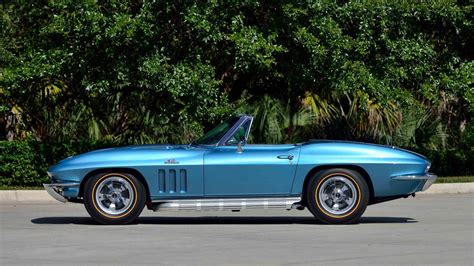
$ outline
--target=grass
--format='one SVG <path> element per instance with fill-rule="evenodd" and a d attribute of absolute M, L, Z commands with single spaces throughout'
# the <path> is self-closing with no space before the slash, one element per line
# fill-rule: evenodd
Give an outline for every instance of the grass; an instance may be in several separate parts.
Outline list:
<path fill-rule="evenodd" d="M 470 182 L 474 182 L 474 176 L 452 176 L 448 177 L 440 177 L 437 179 L 435 183 L 459 183 Z"/>
<path fill-rule="evenodd" d="M 30 187 L 14 186 L 0 185 L 0 190 L 42 190 L 45 188 L 41 187 Z"/>
<path fill-rule="evenodd" d="M 452 176 L 448 177 L 439 177 L 436 181 L 435 183 L 459 183 L 470 182 L 474 182 L 474 176 Z M 30 187 L 12 186 L 0 185 L 0 190 L 42 190 L 45 188 L 41 187 Z"/>

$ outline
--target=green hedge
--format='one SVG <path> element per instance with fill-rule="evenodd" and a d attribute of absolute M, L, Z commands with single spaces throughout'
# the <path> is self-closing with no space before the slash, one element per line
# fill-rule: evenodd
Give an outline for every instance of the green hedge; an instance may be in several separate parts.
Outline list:
<path fill-rule="evenodd" d="M 103 148 L 117 146 L 107 142 L 82 142 L 60 143 L 42 143 L 31 140 L 28 141 L 0 141 L 0 186 L 13 186 L 30 187 L 41 186 L 41 184 L 48 181 L 48 177 L 46 172 L 48 167 L 62 159 L 75 154 L 83 153 L 87 151 Z"/>
<path fill-rule="evenodd" d="M 48 181 L 47 172 L 47 168 L 60 160 L 72 155 L 96 149 L 116 146 L 118 145 L 108 142 L 83 142 L 61 143 L 42 143 L 35 141 L 0 141 L 0 186 L 11 186 L 30 187 L 41 186 L 41 184 Z M 454 151 L 427 151 L 423 152 L 432 162 L 432 167 L 431 171 L 441 176 L 451 176 L 474 175 L 474 154 L 472 151 L 452 150 Z"/>
<path fill-rule="evenodd" d="M 445 150 L 443 151 L 427 151 L 422 153 L 430 159 L 432 163 L 431 172 L 438 174 L 440 176 L 459 176 L 474 175 L 474 150 Z"/>
<path fill-rule="evenodd" d="M 2 140 L 0 148 L 0 159 L 1 163 L 0 168 L 0 185 L 7 186 L 37 186 L 46 181 L 47 181 L 47 176 L 45 170 L 47 166 L 43 157 L 39 152 L 39 144 L 34 142 L 20 141 L 11 142 L 3 141 Z"/>

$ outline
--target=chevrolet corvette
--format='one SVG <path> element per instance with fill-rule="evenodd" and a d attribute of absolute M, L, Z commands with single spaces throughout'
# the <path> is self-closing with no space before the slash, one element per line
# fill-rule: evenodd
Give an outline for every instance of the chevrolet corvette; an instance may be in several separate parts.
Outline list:
<path fill-rule="evenodd" d="M 63 202 L 83 203 L 93 219 L 102 224 L 127 224 L 135 221 L 145 207 L 153 211 L 170 210 L 196 211 L 205 210 L 224 210 L 237 211 L 251 209 L 308 209 L 320 222 L 332 224 L 356 223 L 369 205 L 413 195 L 417 192 L 426 190 L 437 179 L 436 175 L 429 173 L 430 162 L 422 155 L 396 147 L 345 141 L 315 140 L 293 144 L 269 145 L 247 143 L 254 118 L 245 114 L 232 117 L 188 145 L 139 145 L 97 150 L 66 158 L 47 170 L 52 182 L 43 186 L 53 198 Z"/>

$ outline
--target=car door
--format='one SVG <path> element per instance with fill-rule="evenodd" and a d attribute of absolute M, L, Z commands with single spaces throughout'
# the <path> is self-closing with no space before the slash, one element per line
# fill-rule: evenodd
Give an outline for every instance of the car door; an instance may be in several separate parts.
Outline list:
<path fill-rule="evenodd" d="M 289 196 L 297 164 L 299 151 L 299 147 L 292 145 L 244 145 L 240 150 L 237 144 L 220 146 L 209 147 L 209 151 L 204 156 L 204 192 L 205 196 L 237 196 L 241 197 L 248 196 Z"/>

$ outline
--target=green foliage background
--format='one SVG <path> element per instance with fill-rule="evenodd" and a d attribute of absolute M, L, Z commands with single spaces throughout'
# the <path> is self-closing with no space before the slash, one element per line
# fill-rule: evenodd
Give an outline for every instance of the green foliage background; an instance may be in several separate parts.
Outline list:
<path fill-rule="evenodd" d="M 113 146 L 138 143 L 187 143 L 228 115 L 240 111 L 256 116 L 252 141 L 268 143 L 295 142 L 311 138 L 349 139 L 401 146 L 427 154 L 441 174 L 473 174 L 474 132 L 472 121 L 474 94 L 473 4 L 468 1 L 244 1 L 138 1 L 53 0 L 47 1 L 5 1 L 0 4 L 0 138 L 10 140 L 1 142 L 0 184 L 38 184 L 47 164 L 61 157 L 64 152 L 45 152 L 44 146 L 68 146 L 72 154 L 99 147 L 93 143 L 106 143 Z M 31 169 L 14 166 L 36 161 Z M 14 159 L 16 154 L 27 154 Z"/>

